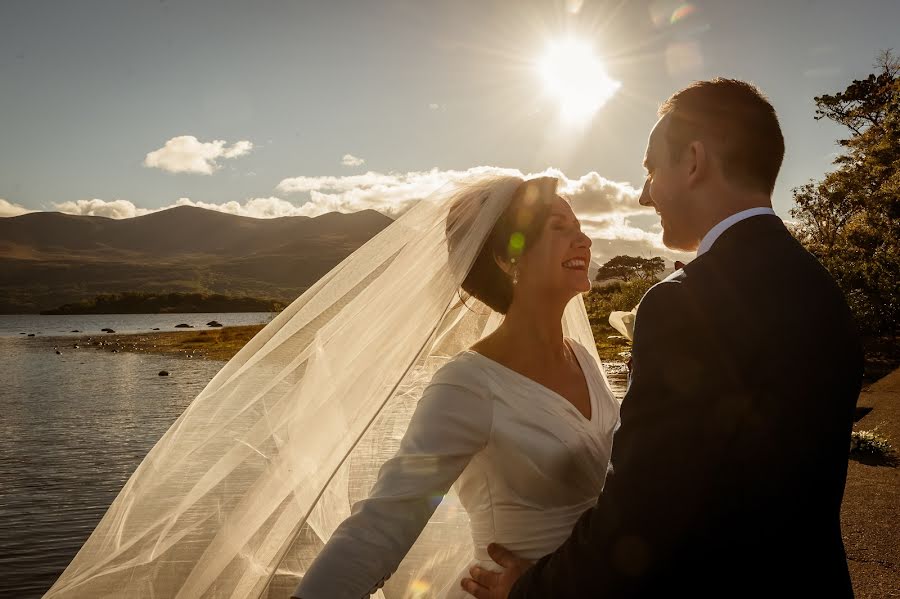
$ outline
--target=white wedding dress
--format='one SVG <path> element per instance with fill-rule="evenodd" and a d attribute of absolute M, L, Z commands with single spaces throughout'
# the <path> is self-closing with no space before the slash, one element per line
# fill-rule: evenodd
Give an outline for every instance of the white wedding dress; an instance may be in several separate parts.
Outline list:
<path fill-rule="evenodd" d="M 450 599 L 469 597 L 458 584 L 473 563 L 498 570 L 485 549 L 490 542 L 499 542 L 523 558 L 537 559 L 557 548 L 569 535 L 577 518 L 596 502 L 606 476 L 619 408 L 593 355 L 576 341 L 569 339 L 590 390 L 591 417 L 586 419 L 568 400 L 539 383 L 472 350 L 462 351 L 439 369 L 424 392 L 395 456 L 385 463 L 368 498 L 354 504 L 352 515 L 338 527 L 293 594 L 304 599 L 356 599 L 374 592 L 398 566 L 423 529 L 443 496 L 452 485 L 468 517 L 473 546 L 458 576 L 442 589 L 428 588 L 419 580 L 420 596 Z M 415 596 L 415 580 L 407 588 Z"/>

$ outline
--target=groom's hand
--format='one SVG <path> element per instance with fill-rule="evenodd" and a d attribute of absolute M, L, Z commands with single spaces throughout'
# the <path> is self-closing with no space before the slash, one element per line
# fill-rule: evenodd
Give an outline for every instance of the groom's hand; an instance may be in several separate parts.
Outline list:
<path fill-rule="evenodd" d="M 462 580 L 461 585 L 464 590 L 478 599 L 506 599 L 514 583 L 534 562 L 520 558 L 501 545 L 492 543 L 487 548 L 489 556 L 498 564 L 504 567 L 504 572 L 493 572 L 474 565 L 470 570 L 471 579 L 467 578 Z"/>

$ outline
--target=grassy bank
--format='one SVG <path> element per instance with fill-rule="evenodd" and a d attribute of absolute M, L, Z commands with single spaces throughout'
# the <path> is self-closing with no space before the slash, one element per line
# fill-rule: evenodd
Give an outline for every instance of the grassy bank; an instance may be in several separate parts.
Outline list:
<path fill-rule="evenodd" d="M 258 332 L 266 325 L 259 325 L 232 326 L 212 329 L 128 334 L 113 334 L 58 338 L 62 349 L 72 351 L 77 344 L 81 348 L 92 347 L 112 352 L 152 353 L 192 358 L 228 361 L 232 357 Z"/>

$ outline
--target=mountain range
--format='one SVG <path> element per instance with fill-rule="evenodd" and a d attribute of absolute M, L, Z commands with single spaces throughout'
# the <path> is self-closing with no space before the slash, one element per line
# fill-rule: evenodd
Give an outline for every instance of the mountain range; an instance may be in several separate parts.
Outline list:
<path fill-rule="evenodd" d="M 37 212 L 0 219 L 0 313 L 34 313 L 69 303 L 92 298 L 102 293 L 129 292 L 159 293 L 164 292 L 218 293 L 227 295 L 264 297 L 290 302 L 335 265 L 393 221 L 372 209 L 348 214 L 334 212 L 315 217 L 294 216 L 269 219 L 250 218 L 189 206 L 181 206 L 124 220 L 50 212 Z"/>

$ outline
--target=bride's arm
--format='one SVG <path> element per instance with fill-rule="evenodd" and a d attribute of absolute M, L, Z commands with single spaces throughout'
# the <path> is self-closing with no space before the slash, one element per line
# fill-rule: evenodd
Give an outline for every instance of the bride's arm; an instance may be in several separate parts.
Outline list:
<path fill-rule="evenodd" d="M 427 523 L 438 504 L 434 497 L 442 497 L 463 471 L 473 455 L 485 446 L 490 434 L 492 415 L 491 401 L 468 388 L 448 383 L 432 382 L 423 393 L 396 455 L 385 463 L 368 498 L 353 504 L 352 515 L 339 526 L 308 570 L 292 596 L 304 599 L 324 599 L 359 598 L 375 592 L 396 569 Z"/>

